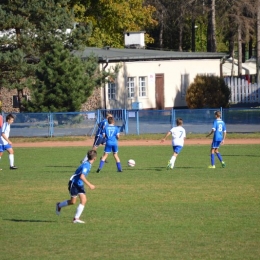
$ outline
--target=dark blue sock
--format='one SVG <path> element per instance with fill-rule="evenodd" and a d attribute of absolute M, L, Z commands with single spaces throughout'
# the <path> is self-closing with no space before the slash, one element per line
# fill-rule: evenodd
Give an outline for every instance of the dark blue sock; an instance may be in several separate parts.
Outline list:
<path fill-rule="evenodd" d="M 118 171 L 121 171 L 122 170 L 121 165 L 121 163 L 119 162 L 116 163 Z"/>
<path fill-rule="evenodd" d="M 221 163 L 222 161 L 222 157 L 220 153 L 216 153 L 217 156 L 220 161 Z"/>
<path fill-rule="evenodd" d="M 99 167 L 99 169 L 102 169 L 105 163 L 105 161 L 100 160 Z"/>
<path fill-rule="evenodd" d="M 211 154 L 211 165 L 215 165 L 215 159 L 214 154 Z"/>

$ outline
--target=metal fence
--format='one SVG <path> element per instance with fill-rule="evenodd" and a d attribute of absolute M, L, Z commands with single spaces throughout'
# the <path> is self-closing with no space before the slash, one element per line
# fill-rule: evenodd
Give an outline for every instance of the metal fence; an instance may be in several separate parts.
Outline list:
<path fill-rule="evenodd" d="M 116 124 L 120 129 L 123 134 L 142 134 L 165 133 L 169 131 L 175 124 L 176 118 L 183 118 L 185 130 L 189 133 L 208 133 L 211 129 L 214 118 L 214 111 L 217 109 L 182 109 L 160 110 L 136 110 L 114 109 L 112 110 L 101 110 L 82 112 L 54 113 L 14 113 L 15 120 L 12 125 L 11 136 L 20 137 L 43 137 L 66 136 L 91 136 L 95 134 L 98 122 L 104 118 L 106 112 L 112 113 L 116 121 Z M 237 108 L 221 109 L 222 117 L 226 124 L 228 132 L 241 133 L 245 133 L 260 132 L 260 108 Z M 2 113 L 4 120 L 7 114 Z"/>

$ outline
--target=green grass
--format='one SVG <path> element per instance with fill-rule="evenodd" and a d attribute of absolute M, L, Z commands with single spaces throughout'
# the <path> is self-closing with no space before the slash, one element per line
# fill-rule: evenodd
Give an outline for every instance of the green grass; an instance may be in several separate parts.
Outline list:
<path fill-rule="evenodd" d="M 10 172 L 7 152 L 2 156 L 1 167 L 0 220 L 0 259 L 101 259 L 152 260 L 179 259 L 260 259 L 260 206 L 259 202 L 260 192 L 260 176 L 259 171 L 260 145 L 226 145 L 220 149 L 227 166 L 223 169 L 217 160 L 215 169 L 206 169 L 210 162 L 209 146 L 185 146 L 176 161 L 174 170 L 166 170 L 167 163 L 172 153 L 171 147 L 159 146 L 153 147 L 120 147 L 119 154 L 122 162 L 124 173 L 117 173 L 113 158 L 109 156 L 109 162 L 98 175 L 95 171 L 99 165 L 96 161 L 91 172 L 88 178 L 97 188 L 87 191 L 88 202 L 82 215 L 81 219 L 87 222 L 83 225 L 71 223 L 77 206 L 65 207 L 59 217 L 55 215 L 55 202 L 68 199 L 67 182 L 87 150 L 84 148 L 15 148 L 15 163 L 20 169 Z M 136 160 L 136 166 L 132 168 L 126 166 L 126 161 L 131 158 Z M 100 147 L 99 155 L 103 152 Z"/>

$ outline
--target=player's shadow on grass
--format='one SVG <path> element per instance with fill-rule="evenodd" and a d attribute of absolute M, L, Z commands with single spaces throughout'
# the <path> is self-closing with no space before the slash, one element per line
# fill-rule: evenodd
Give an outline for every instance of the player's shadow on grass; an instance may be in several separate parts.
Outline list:
<path fill-rule="evenodd" d="M 2 220 L 17 222 L 24 222 L 39 223 L 51 223 L 56 221 L 42 220 L 31 220 L 17 219 L 4 219 Z"/>
<path fill-rule="evenodd" d="M 70 166 L 66 165 L 59 165 L 61 166 L 57 165 L 50 165 L 45 167 L 58 168 L 75 168 L 75 166 L 71 166 L 70 164 Z"/>
<path fill-rule="evenodd" d="M 235 157 L 233 156 L 242 157 L 246 157 L 244 156 L 249 157 L 260 157 L 260 155 L 257 155 L 253 154 L 255 155 L 245 154 L 238 154 L 240 155 L 237 154 L 233 155 L 235 154 L 229 155 L 222 154 L 223 157 Z"/>
<path fill-rule="evenodd" d="M 129 168 L 131 169 L 125 168 L 124 167 L 123 172 L 125 171 L 130 172 L 134 172 L 132 173 L 144 171 L 150 170 L 161 171 L 165 168 L 159 167 L 147 167 L 145 168 Z"/>

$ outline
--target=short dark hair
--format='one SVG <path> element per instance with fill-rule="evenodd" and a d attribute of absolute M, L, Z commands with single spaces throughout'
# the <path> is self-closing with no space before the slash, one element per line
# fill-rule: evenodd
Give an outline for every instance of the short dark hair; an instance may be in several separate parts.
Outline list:
<path fill-rule="evenodd" d="M 183 121 L 182 118 L 177 118 L 176 122 L 177 126 L 182 125 L 183 125 Z"/>
<path fill-rule="evenodd" d="M 14 116 L 12 114 L 8 114 L 6 117 L 6 121 L 10 120 L 12 117 L 14 120 Z"/>
<path fill-rule="evenodd" d="M 215 111 L 214 115 L 215 113 L 215 116 L 220 117 L 221 117 L 221 112 L 219 111 Z"/>
<path fill-rule="evenodd" d="M 95 158 L 96 156 L 97 158 L 97 152 L 94 150 L 89 150 L 87 154 L 88 158 L 88 160 L 91 160 Z"/>
<path fill-rule="evenodd" d="M 108 120 L 108 124 L 113 124 L 114 122 L 114 118 L 113 117 L 109 117 Z"/>

